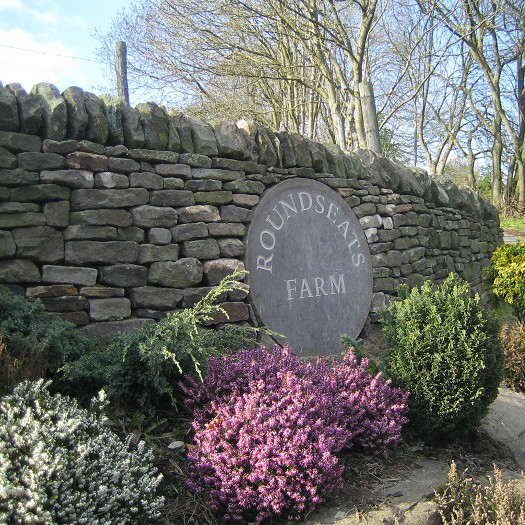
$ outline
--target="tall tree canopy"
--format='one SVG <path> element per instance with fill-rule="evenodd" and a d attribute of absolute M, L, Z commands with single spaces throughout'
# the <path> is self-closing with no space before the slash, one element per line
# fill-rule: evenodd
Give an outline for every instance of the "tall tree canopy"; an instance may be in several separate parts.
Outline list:
<path fill-rule="evenodd" d="M 492 162 L 494 203 L 517 194 L 520 207 L 525 207 L 524 91 L 523 55 L 525 47 L 525 26 L 524 0 L 206 0 L 147 0 L 135 3 L 118 15 L 109 34 L 101 36 L 103 57 L 111 65 L 117 40 L 127 41 L 131 90 L 141 87 L 159 92 L 158 101 L 185 106 L 184 110 L 209 120 L 251 117 L 275 129 L 285 129 L 319 140 L 328 140 L 348 149 L 367 147 L 360 87 L 364 81 L 372 81 L 384 151 L 414 165 L 424 165 L 433 176 L 443 176 L 452 164 L 465 163 L 464 182 L 474 188 L 478 183 L 476 161 Z"/>

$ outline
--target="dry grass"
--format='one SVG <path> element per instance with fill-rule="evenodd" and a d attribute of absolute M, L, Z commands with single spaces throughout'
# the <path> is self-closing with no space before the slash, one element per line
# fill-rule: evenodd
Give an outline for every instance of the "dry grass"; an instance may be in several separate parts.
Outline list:
<path fill-rule="evenodd" d="M 36 343 L 32 345 L 21 355 L 14 355 L 3 340 L 0 333 L 0 394 L 10 391 L 14 385 L 25 380 L 34 380 L 44 376 L 46 365 L 41 346 Z"/>

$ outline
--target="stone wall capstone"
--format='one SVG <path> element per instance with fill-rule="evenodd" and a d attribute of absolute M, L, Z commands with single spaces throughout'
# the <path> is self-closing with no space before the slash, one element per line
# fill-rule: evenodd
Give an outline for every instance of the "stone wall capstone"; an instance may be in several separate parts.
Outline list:
<path fill-rule="evenodd" d="M 274 132 L 252 121 L 221 122 L 211 125 L 149 103 L 132 108 L 113 97 L 99 97 L 75 87 L 60 93 L 53 85 L 41 83 L 28 93 L 18 84 L 0 85 L 0 282 L 32 298 L 41 298 L 49 312 L 74 323 L 91 335 L 132 329 L 196 302 L 234 268 L 245 269 L 245 234 L 264 191 L 289 178 L 313 179 L 335 191 L 354 212 L 365 234 L 372 262 L 373 295 L 369 318 L 376 321 L 378 311 L 388 305 L 399 283 L 418 287 L 424 280 L 441 281 L 452 271 L 469 281 L 474 291 L 483 292 L 482 269 L 489 265 L 492 252 L 503 241 L 497 210 L 473 191 L 460 189 L 451 183 L 440 184 L 420 170 L 412 169 L 368 151 L 344 152 L 332 144 L 320 144 L 292 133 Z M 231 322 L 260 323 L 246 286 L 223 298 Z"/>

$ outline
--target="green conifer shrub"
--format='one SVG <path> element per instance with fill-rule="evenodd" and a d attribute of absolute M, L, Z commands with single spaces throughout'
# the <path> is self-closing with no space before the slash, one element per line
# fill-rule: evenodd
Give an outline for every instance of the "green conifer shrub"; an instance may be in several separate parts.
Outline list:
<path fill-rule="evenodd" d="M 419 291 L 416 287 L 409 293 L 405 286 L 397 289 L 401 300 L 392 304 L 382 317 L 383 328 L 388 349 L 383 359 L 386 375 L 391 377 L 395 386 L 409 392 L 410 427 L 425 439 L 430 440 L 462 434 L 476 427 L 487 413 L 489 405 L 497 396 L 499 384 L 502 378 L 503 355 L 497 322 L 484 311 L 478 295 L 471 297 L 468 284 L 452 273 L 441 286 L 434 287 L 428 282 L 424 283 Z"/>
<path fill-rule="evenodd" d="M 97 343 L 89 339 L 76 329 L 73 324 L 47 314 L 40 300 L 30 301 L 23 296 L 3 287 L 0 291 L 0 339 L 2 343 L 0 347 L 0 394 L 8 391 L 18 382 L 28 379 L 36 379 L 45 375 L 52 376 L 58 380 L 57 372 L 65 360 L 72 360 L 89 351 Z"/>
<path fill-rule="evenodd" d="M 145 324 L 134 332 L 118 334 L 106 347 L 96 346 L 73 361 L 66 361 L 64 365 L 64 380 L 73 388 L 89 396 L 103 388 L 112 402 L 123 404 L 129 409 L 137 409 L 151 415 L 163 403 L 174 397 L 178 383 L 186 373 L 201 378 L 208 365 L 209 358 L 239 347 L 247 341 L 253 341 L 253 328 L 248 326 L 228 325 L 220 329 L 212 329 L 202 326 L 219 312 L 226 313 L 216 302 L 221 295 L 237 286 L 239 272 L 236 271 L 227 277 L 194 306 L 175 313 L 171 313 L 157 323 Z"/>
<path fill-rule="evenodd" d="M 48 390 L 49 383 L 40 380 L 36 382 L 25 381 L 16 386 L 12 393 L 0 399 L 0 523 L 45 525 L 58 524 L 120 525 L 146 523 L 157 517 L 164 500 L 155 494 L 161 478 L 152 464 L 153 454 L 144 448 L 144 443 L 139 444 L 137 449 L 121 441 L 118 436 L 102 425 L 95 413 L 78 407 L 76 401 L 59 394 L 52 395 Z"/>

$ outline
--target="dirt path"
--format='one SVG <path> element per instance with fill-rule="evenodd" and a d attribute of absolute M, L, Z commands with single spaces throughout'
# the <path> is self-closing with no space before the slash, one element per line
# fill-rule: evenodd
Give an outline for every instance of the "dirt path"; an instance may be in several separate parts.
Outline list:
<path fill-rule="evenodd" d="M 426 457 L 414 449 L 413 461 L 397 471 L 379 479 L 371 486 L 367 487 L 368 499 L 374 503 L 367 508 L 359 506 L 360 510 L 352 498 L 341 498 L 339 504 L 324 508 L 313 514 L 303 523 L 306 525 L 355 525 L 359 524 L 378 525 L 400 524 L 415 525 L 438 525 L 439 521 L 435 505 L 432 500 L 435 490 L 446 481 L 450 459 L 469 466 L 470 475 L 482 480 L 493 471 L 489 457 L 497 458 L 505 480 L 516 479 L 525 485 L 520 471 L 525 469 L 525 395 L 511 391 L 503 386 L 498 397 L 491 407 L 488 415 L 482 424 L 479 435 L 479 443 L 474 444 L 473 451 L 470 455 L 463 450 L 443 450 L 434 457 Z M 478 450 L 480 457 L 475 457 Z"/>

